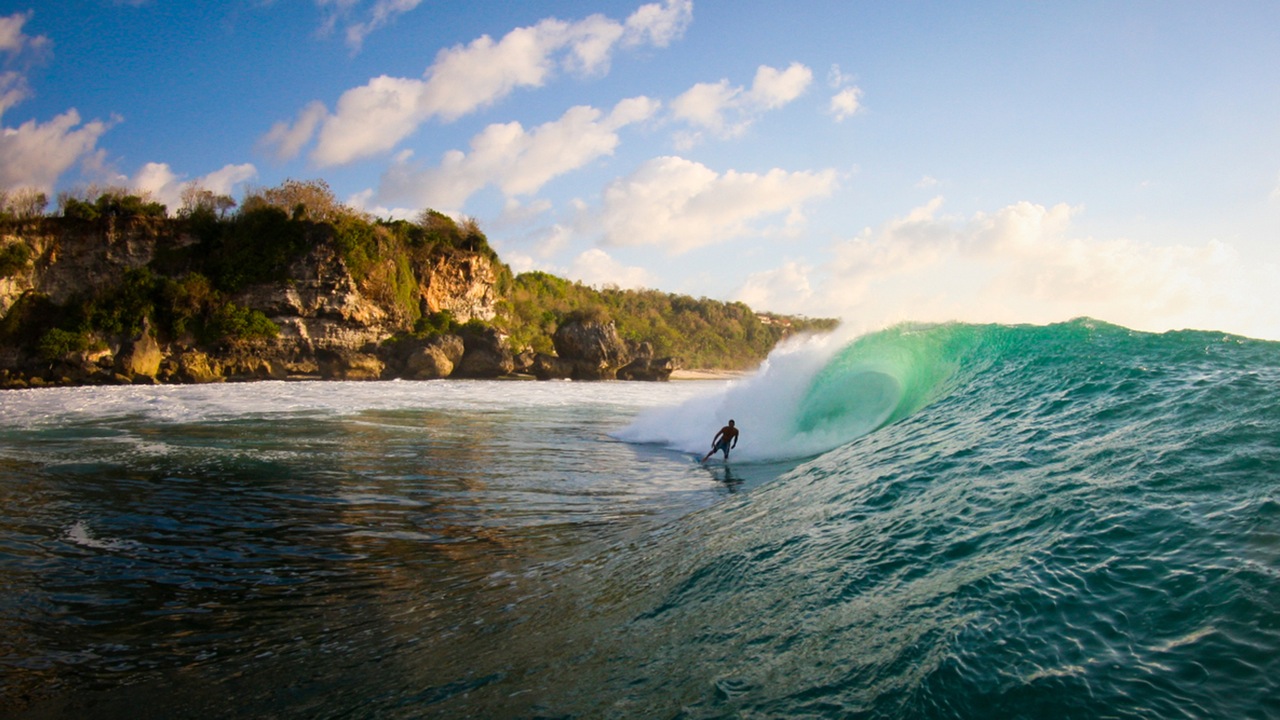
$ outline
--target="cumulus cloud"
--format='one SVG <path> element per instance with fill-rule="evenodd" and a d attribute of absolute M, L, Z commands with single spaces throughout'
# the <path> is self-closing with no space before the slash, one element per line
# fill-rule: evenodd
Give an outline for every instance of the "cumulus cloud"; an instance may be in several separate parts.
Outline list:
<path fill-rule="evenodd" d="M 520 123 L 492 124 L 471 139 L 469 152 L 454 150 L 445 154 L 439 165 L 426 168 L 415 166 L 408 151 L 401 153 L 384 175 L 376 198 L 379 203 L 403 203 L 458 211 L 472 194 L 489 185 L 495 186 L 508 196 L 531 195 L 554 178 L 583 166 L 600 157 L 612 154 L 619 143 L 618 129 L 645 120 L 656 112 L 659 104 L 648 98 L 638 97 L 623 100 L 608 114 L 588 106 L 572 107 L 560 118 L 527 131 Z"/>
<path fill-rule="evenodd" d="M 16 71 L 0 73 L 0 117 L 10 108 L 25 100 L 30 94 L 25 77 Z"/>
<path fill-rule="evenodd" d="M 93 159 L 97 141 L 117 119 L 110 123 L 97 120 L 83 124 L 79 113 L 73 108 L 44 123 L 30 120 L 17 127 L 0 127 L 0 191 L 24 187 L 50 193 L 58 178 L 77 162 Z M 0 17 L 0 53 L 6 55 L 6 63 L 39 61 L 51 45 L 47 37 L 27 35 L 22 29 L 33 13 L 27 12 Z M 9 70 L 0 74 L 0 116 L 31 95 L 26 78 L 21 72 Z"/>
<path fill-rule="evenodd" d="M 110 127 L 108 123 L 97 120 L 83 124 L 77 111 L 72 109 L 42 124 L 32 119 L 16 128 L 6 127 L 0 130 L 0 189 L 30 187 L 48 193 L 61 175 L 78 161 L 92 154 L 98 140 Z"/>
<path fill-rule="evenodd" d="M 782 107 L 802 95 L 812 83 L 813 75 L 809 68 L 799 63 L 792 63 L 785 71 L 763 65 L 758 68 L 751 88 L 731 86 L 727 78 L 715 83 L 698 83 L 671 102 L 671 115 L 675 119 L 686 123 L 694 128 L 694 134 L 681 136 L 680 145 L 687 146 L 698 140 L 700 131 L 708 131 L 717 137 L 728 138 L 739 136 L 765 111 Z"/>
<path fill-rule="evenodd" d="M 293 123 L 277 122 L 260 141 L 259 147 L 282 160 L 296 157 L 304 145 L 311 140 L 320 124 L 328 114 L 327 108 L 320 101 L 313 101 L 302 109 Z"/>
<path fill-rule="evenodd" d="M 773 310 L 842 316 L 858 327 L 871 328 L 903 320 L 1047 323 L 1086 315 L 1137 329 L 1156 331 L 1190 327 L 1273 337 L 1280 332 L 1280 314 L 1258 302 L 1276 268 L 1249 267 L 1229 244 L 1211 240 L 1201 245 L 1157 245 L 1126 240 L 1073 237 L 1070 222 L 1078 209 L 1061 204 L 1051 207 L 1025 202 L 968 217 L 942 215 L 940 197 L 928 204 L 831 247 L 831 258 L 816 268 L 794 267 L 814 289 L 810 302 L 801 304 L 793 293 L 803 282 L 782 273 L 753 277 L 739 293 Z"/>
<path fill-rule="evenodd" d="M 813 270 L 812 266 L 794 261 L 788 261 L 779 267 L 750 275 L 745 282 L 734 294 L 735 299 L 739 300 L 754 308 L 775 308 L 779 298 L 787 298 L 794 312 L 808 305 L 814 293 L 810 280 Z"/>
<path fill-rule="evenodd" d="M 841 122 L 857 113 L 861 109 L 860 100 L 862 92 L 858 87 L 844 89 L 834 95 L 830 100 L 829 111 L 837 122 Z"/>
<path fill-rule="evenodd" d="M 853 86 L 854 78 L 841 71 L 839 65 L 832 65 L 827 78 L 829 87 L 836 91 L 829 101 L 828 112 L 838 122 L 842 122 L 846 119 L 858 113 L 861 109 L 861 100 L 863 92 L 860 88 Z"/>
<path fill-rule="evenodd" d="M 566 272 L 567 277 L 594 286 L 617 286 L 621 288 L 636 289 L 656 286 L 655 278 L 644 268 L 623 265 L 601 249 L 593 248 L 582 253 L 576 258 Z"/>
<path fill-rule="evenodd" d="M 692 13 L 688 0 L 668 0 L 665 4 L 640 7 L 624 24 L 597 14 L 573 23 L 550 18 L 528 27 L 514 29 L 497 41 L 485 34 L 469 43 L 441 50 L 422 78 L 378 77 L 341 95 L 332 114 L 314 103 L 303 109 L 292 123 L 277 123 L 262 141 L 283 159 L 293 158 L 315 136 L 317 144 L 309 157 L 318 166 L 340 165 L 389 151 L 433 117 L 449 122 L 500 100 L 517 89 L 541 87 L 559 70 L 582 73 L 604 73 L 617 44 L 668 43 L 682 31 Z"/>
<path fill-rule="evenodd" d="M 220 195 L 232 195 L 236 186 L 248 181 L 257 176 L 257 169 L 251 164 L 228 165 L 203 177 L 188 181 L 174 172 L 168 164 L 151 162 L 144 165 L 127 184 L 131 189 L 165 205 L 171 213 L 182 206 L 182 192 L 188 187 L 196 186 Z"/>
<path fill-rule="evenodd" d="M 6 53 L 12 58 L 24 54 L 45 52 L 51 43 L 46 36 L 29 36 L 23 32 L 23 26 L 32 16 L 33 12 L 29 11 L 24 13 L 16 13 L 0 18 L 0 52 Z"/>
<path fill-rule="evenodd" d="M 672 42 L 680 38 L 692 20 L 693 0 L 666 0 L 665 3 L 646 4 L 637 9 L 626 21 L 624 41 L 627 46 L 634 46 L 648 44 L 657 47 L 667 47 Z"/>
<path fill-rule="evenodd" d="M 785 227 L 797 225 L 803 221 L 802 207 L 806 202 L 831 194 L 838 180 L 834 171 L 792 172 L 776 169 L 760 174 L 731 171 L 720 174 L 701 164 L 678 157 L 660 157 L 646 163 L 630 176 L 616 180 L 606 188 L 598 219 L 606 245 L 659 247 L 671 254 L 679 254 L 700 247 L 777 230 L 777 215 L 785 215 Z"/>

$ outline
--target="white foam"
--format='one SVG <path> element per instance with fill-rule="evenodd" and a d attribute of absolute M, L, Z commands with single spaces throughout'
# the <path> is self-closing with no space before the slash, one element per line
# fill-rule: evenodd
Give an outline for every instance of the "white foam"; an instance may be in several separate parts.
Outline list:
<path fill-rule="evenodd" d="M 815 376 L 848 340 L 847 334 L 799 337 L 781 345 L 773 351 L 755 374 L 711 388 L 677 405 L 645 411 L 615 436 L 626 441 L 662 444 L 685 452 L 700 454 L 709 450 L 712 437 L 730 418 L 741 432 L 738 447 L 731 452 L 731 457 L 748 461 L 803 457 L 834 447 L 829 439 L 798 436 L 793 427 L 797 411 Z"/>
<path fill-rule="evenodd" d="M 111 551 L 129 550 L 140 546 L 136 541 L 113 539 L 106 539 L 95 537 L 85 520 L 80 520 L 69 526 L 64 533 L 65 539 L 79 546 L 88 548 Z"/>

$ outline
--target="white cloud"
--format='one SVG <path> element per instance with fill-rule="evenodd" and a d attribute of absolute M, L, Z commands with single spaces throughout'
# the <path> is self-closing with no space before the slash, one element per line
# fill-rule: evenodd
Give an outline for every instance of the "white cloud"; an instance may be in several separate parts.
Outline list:
<path fill-rule="evenodd" d="M 813 267 L 793 261 L 788 261 L 781 266 L 767 271 L 751 274 L 746 281 L 734 294 L 735 299 L 743 302 L 755 309 L 789 313 L 801 313 L 813 296 L 814 292 L 810 282 L 810 276 L 813 271 Z"/>
<path fill-rule="evenodd" d="M 673 254 L 738 238 L 763 234 L 780 213 L 785 214 L 787 226 L 803 221 L 802 206 L 808 201 L 829 195 L 836 186 L 836 173 L 831 170 L 816 172 L 791 172 L 775 169 L 763 174 L 729 171 L 721 175 L 701 164 L 677 157 L 661 157 L 647 162 L 630 176 L 616 180 L 606 188 L 598 219 L 607 245 L 654 246 Z"/>
<path fill-rule="evenodd" d="M 50 193 L 58 178 L 77 162 L 95 161 L 95 147 L 98 140 L 117 119 L 109 123 L 96 120 L 82 125 L 79 113 L 74 109 L 70 109 L 45 123 L 30 120 L 17 127 L 0 127 L 0 190 L 24 187 Z M 39 61 L 52 45 L 46 36 L 28 36 L 22 28 L 34 13 L 29 12 L 0 17 L 0 53 L 8 54 L 10 63 L 20 57 L 22 62 Z M 31 95 L 25 76 L 17 71 L 0 72 L 0 116 Z"/>
<path fill-rule="evenodd" d="M 672 0 L 664 6 L 644 6 L 625 25 L 597 14 L 575 23 L 546 18 L 532 26 L 513 29 L 498 41 L 486 35 L 465 44 L 440 51 L 421 79 L 381 76 L 341 94 L 333 113 L 321 113 L 314 103 L 303 110 L 292 124 L 277 123 L 262 140 L 284 159 L 293 158 L 315 134 L 318 140 L 310 159 L 319 166 L 340 165 L 391 150 L 429 119 L 454 120 L 500 100 L 518 88 L 541 87 L 560 69 L 583 73 L 606 72 L 613 48 L 626 37 L 630 42 L 668 43 L 682 29 L 691 7 L 688 3 Z"/>
<path fill-rule="evenodd" d="M 854 87 L 841 90 L 831 98 L 829 109 L 830 114 L 834 117 L 837 122 L 841 122 L 857 113 L 861 109 L 860 101 L 862 92 L 859 88 Z"/>
<path fill-rule="evenodd" d="M 320 101 L 312 101 L 299 112 L 296 120 L 291 124 L 282 121 L 275 124 L 259 143 L 261 148 L 282 160 L 296 157 L 306 143 L 310 141 L 319 125 L 327 115 L 327 108 Z"/>
<path fill-rule="evenodd" d="M 92 154 L 99 137 L 109 129 L 109 125 L 101 121 L 94 121 L 81 125 L 81 118 L 76 110 L 72 109 L 45 123 L 29 121 L 16 128 L 0 128 L 0 189 L 30 187 L 50 193 L 59 176 L 78 161 Z"/>
<path fill-rule="evenodd" d="M 518 123 L 493 124 L 471 139 L 469 152 L 454 150 L 445 154 L 437 167 L 414 168 L 411 153 L 402 153 L 384 175 L 377 195 L 379 202 L 399 202 L 454 211 L 460 210 L 471 195 L 488 185 L 496 186 L 507 196 L 530 195 L 554 178 L 584 166 L 597 158 L 612 154 L 619 143 L 617 132 L 621 127 L 645 120 L 656 112 L 658 104 L 649 98 L 638 97 L 621 101 L 607 116 L 597 109 L 585 106 L 571 108 L 560 118 L 527 131 Z"/>
<path fill-rule="evenodd" d="M 641 6 L 625 22 L 625 44 L 631 46 L 650 44 L 656 47 L 666 47 L 672 42 L 680 38 L 692 20 L 693 0 L 667 0 L 662 4 L 654 3 Z"/>
<path fill-rule="evenodd" d="M 854 82 L 854 78 L 842 72 L 841 67 L 837 64 L 833 64 L 828 72 L 827 79 L 828 85 L 833 89 L 839 89 Z"/>
<path fill-rule="evenodd" d="M 815 291 L 811 303 L 796 309 L 790 295 L 802 282 L 785 274 L 754 278 L 742 292 L 751 291 L 755 306 L 843 317 L 851 324 L 868 329 L 903 320 L 1047 323 L 1087 316 L 1141 330 L 1192 328 L 1223 330 L 1261 337 L 1280 336 L 1280 309 L 1256 299 L 1266 296 L 1275 268 L 1251 267 L 1230 245 L 1212 240 L 1200 245 L 1156 245 L 1128 240 L 1072 237 L 1071 220 L 1078 210 L 1062 204 L 1051 207 L 1025 202 L 965 218 L 940 215 L 941 197 L 928 204 L 832 247 L 832 259 L 815 268 L 796 267 Z"/>
<path fill-rule="evenodd" d="M 764 111 L 779 108 L 791 102 L 804 93 L 812 82 L 812 70 L 799 63 L 793 63 L 783 71 L 767 66 L 758 67 L 751 89 L 731 86 L 727 78 L 715 83 L 698 83 L 671 102 L 671 116 L 696 128 L 694 133 L 677 135 L 677 142 L 684 147 L 697 141 L 699 131 L 708 131 L 721 138 L 731 138 L 741 135 Z"/>
<path fill-rule="evenodd" d="M 193 181 L 187 181 L 173 172 L 168 164 L 151 162 L 144 165 L 129 182 L 129 187 L 135 191 L 149 196 L 152 200 L 164 204 L 171 214 L 182 206 L 182 193 L 188 186 L 196 185 L 215 194 L 233 195 L 235 187 L 257 176 L 256 168 L 251 164 L 229 165 Z"/>
<path fill-rule="evenodd" d="M 20 12 L 0 18 L 0 51 L 15 56 L 30 52 L 38 52 L 46 50 L 50 43 L 46 36 L 28 36 L 23 31 L 23 26 L 32 17 L 33 13 L 29 11 L 25 13 Z"/>
<path fill-rule="evenodd" d="M 737 134 L 742 129 L 732 130 L 726 129 L 726 112 L 734 107 L 736 98 L 742 93 L 742 88 L 732 88 L 726 79 L 716 83 L 698 83 L 671 102 L 671 110 L 674 117 L 695 126 L 710 130 L 718 135 L 728 135 Z"/>
<path fill-rule="evenodd" d="M 652 287 L 656 284 L 652 275 L 643 268 L 623 265 L 602 250 L 593 248 L 582 253 L 575 259 L 567 271 L 567 276 L 588 285 L 598 286 L 615 285 L 621 288 L 629 288 L 634 289 Z"/>
<path fill-rule="evenodd" d="M 378 0 L 370 12 L 367 20 L 349 25 L 346 34 L 346 40 L 349 47 L 354 51 L 358 51 L 362 46 L 365 39 L 373 32 L 390 23 L 398 16 L 414 9 L 420 4 L 422 0 Z"/>
<path fill-rule="evenodd" d="M 786 70 L 781 71 L 768 66 L 759 66 L 751 90 L 747 95 L 747 102 L 756 107 L 767 109 L 774 109 L 788 104 L 804 93 L 812 82 L 813 74 L 811 70 L 802 64 L 793 62 Z"/>
<path fill-rule="evenodd" d="M 18 104 L 31 95 L 25 77 L 15 71 L 0 73 L 0 117 L 9 109 Z"/>
<path fill-rule="evenodd" d="M 257 177 L 257 170 L 252 164 L 246 163 L 244 164 L 229 164 L 218 170 L 208 174 L 197 180 L 199 185 L 216 194 L 233 195 L 236 187 Z"/>

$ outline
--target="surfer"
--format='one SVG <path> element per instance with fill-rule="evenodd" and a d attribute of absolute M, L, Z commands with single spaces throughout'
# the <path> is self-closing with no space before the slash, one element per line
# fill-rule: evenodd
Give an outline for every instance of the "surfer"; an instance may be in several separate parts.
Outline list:
<path fill-rule="evenodd" d="M 714 437 L 712 444 L 712 450 L 705 455 L 700 462 L 705 463 L 707 459 L 717 451 L 723 451 L 724 459 L 727 461 L 731 447 L 736 447 L 736 443 L 739 435 L 738 429 L 736 429 L 734 420 L 730 419 L 725 427 L 722 427 Z"/>

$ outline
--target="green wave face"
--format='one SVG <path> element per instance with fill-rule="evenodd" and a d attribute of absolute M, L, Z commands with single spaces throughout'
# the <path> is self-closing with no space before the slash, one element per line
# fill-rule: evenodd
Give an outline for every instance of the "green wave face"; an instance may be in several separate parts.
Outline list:
<path fill-rule="evenodd" d="M 813 378 L 794 416 L 793 432 L 797 437 L 835 447 L 911 415 L 948 392 L 964 377 L 971 377 L 976 366 L 987 364 L 978 349 L 998 328 L 991 326 L 950 324 L 946 325 L 902 325 L 859 338 L 838 351 Z"/>

